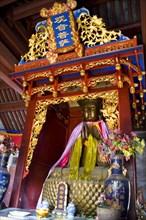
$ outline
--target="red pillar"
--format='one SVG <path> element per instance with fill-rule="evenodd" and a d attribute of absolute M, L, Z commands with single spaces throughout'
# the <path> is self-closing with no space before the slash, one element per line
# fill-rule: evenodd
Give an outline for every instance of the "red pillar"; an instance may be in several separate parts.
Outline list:
<path fill-rule="evenodd" d="M 120 129 L 121 129 L 123 133 L 128 133 L 133 130 L 132 129 L 131 111 L 130 106 L 130 100 L 129 96 L 128 85 L 125 85 L 124 88 L 118 90 L 119 98 L 119 111 Z M 135 205 L 136 199 L 137 181 L 136 174 L 136 165 L 135 158 L 131 158 L 131 160 L 126 164 L 125 164 L 127 171 L 128 169 L 127 176 L 130 181 L 131 189 L 130 208 L 128 214 L 127 220 L 135 220 L 137 219 L 136 214 L 136 209 Z"/>
<path fill-rule="evenodd" d="M 125 133 L 130 133 L 128 132 L 132 131 L 132 126 L 131 113 L 130 104 L 129 95 L 128 86 L 124 86 L 123 88 L 118 90 L 118 94 L 119 100 L 118 99 L 119 106 L 118 104 L 119 112 L 119 119 L 120 127 L 121 131 Z"/>
<path fill-rule="evenodd" d="M 23 180 L 23 176 L 25 168 L 27 154 L 29 143 L 30 138 L 31 134 L 33 121 L 35 112 L 36 100 L 36 98 L 33 98 L 30 102 L 30 103 L 27 110 L 27 115 L 25 123 L 24 131 L 23 134 L 20 148 L 18 161 L 16 170 L 14 182 L 13 189 L 11 197 L 10 206 L 13 207 L 20 207 L 21 199 L 21 193 Z"/>

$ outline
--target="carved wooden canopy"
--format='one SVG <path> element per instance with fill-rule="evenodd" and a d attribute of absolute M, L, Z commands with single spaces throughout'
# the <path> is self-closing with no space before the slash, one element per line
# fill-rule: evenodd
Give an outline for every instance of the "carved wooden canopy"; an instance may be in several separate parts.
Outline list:
<path fill-rule="evenodd" d="M 34 150 L 38 140 L 38 135 L 40 132 L 45 121 L 48 105 L 58 104 L 64 102 L 73 101 L 86 98 L 92 98 L 94 99 L 100 97 L 103 99 L 103 108 L 102 110 L 107 123 L 111 129 L 119 126 L 118 115 L 119 117 L 118 100 L 118 90 L 128 84 L 129 88 L 129 96 L 131 104 L 131 113 L 134 119 L 134 126 L 138 128 L 142 126 L 145 119 L 146 101 L 145 89 L 146 91 L 143 51 L 143 45 L 137 45 L 137 38 L 129 39 L 125 38 L 121 33 L 111 33 L 115 36 L 120 36 L 119 40 L 115 38 L 113 43 L 112 38 L 108 39 L 109 33 L 105 28 L 101 20 L 96 17 L 91 18 L 87 12 L 81 12 L 82 15 L 86 14 L 87 20 L 91 20 L 97 30 L 97 34 L 99 34 L 98 27 L 102 28 L 106 34 L 107 40 L 108 43 L 103 44 L 92 47 L 87 47 L 83 44 L 84 56 L 78 56 L 77 51 L 70 51 L 64 54 L 60 53 L 60 48 L 52 51 L 52 56 L 58 52 L 57 58 L 50 61 L 50 56 L 48 60 L 47 54 L 51 47 L 42 54 L 40 60 L 38 56 L 39 50 L 34 54 L 38 45 L 41 51 L 41 46 L 46 41 L 47 43 L 49 37 L 54 35 L 49 35 L 45 21 L 41 24 L 41 28 L 37 29 L 36 35 L 33 35 L 30 40 L 30 49 L 28 54 L 24 55 L 19 65 L 15 65 L 15 72 L 10 75 L 16 81 L 23 84 L 23 92 L 22 96 L 24 99 L 27 107 L 31 101 L 32 97 L 36 96 L 36 107 L 34 120 L 32 128 L 32 133 L 30 139 L 26 168 L 28 170 L 30 165 Z M 82 20 L 80 16 L 78 18 Z"/>

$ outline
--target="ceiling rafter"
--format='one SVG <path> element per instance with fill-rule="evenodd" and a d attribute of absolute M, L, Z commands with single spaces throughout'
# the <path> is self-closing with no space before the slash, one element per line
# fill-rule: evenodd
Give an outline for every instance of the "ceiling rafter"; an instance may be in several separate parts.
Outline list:
<path fill-rule="evenodd" d="M 5 112 L 9 112 L 11 109 L 11 111 L 24 110 L 26 109 L 24 101 L 14 101 L 16 102 L 11 102 L 3 103 L 0 108 L 0 113 Z"/>
<path fill-rule="evenodd" d="M 20 94 L 22 94 L 22 89 L 15 84 L 7 75 L 1 72 L 0 73 L 0 78 L 13 89 Z"/>
<path fill-rule="evenodd" d="M 4 64 L 3 65 L 7 66 L 7 67 L 11 73 L 12 72 L 14 71 L 14 64 L 17 64 L 18 62 L 18 60 L 16 58 L 5 45 L 1 42 L 0 43 L 1 52 L 0 57 L 0 63 Z"/>
<path fill-rule="evenodd" d="M 18 0 L 6 0 L 8 1 L 4 0 L 1 0 L 0 3 L 0 7 L 2 7 L 8 5 L 8 4 L 16 2 Z"/>
<path fill-rule="evenodd" d="M 28 39 L 29 35 L 27 31 L 24 27 L 20 21 L 15 21 L 14 24 L 14 26 L 16 30 L 23 38 L 28 45 Z"/>
<path fill-rule="evenodd" d="M 5 81 L 0 80 L 0 88 L 1 90 L 5 89 L 9 89 L 11 87 L 4 82 Z"/>
<path fill-rule="evenodd" d="M 87 0 L 89 1 L 84 0 L 80 0 L 79 2 L 78 0 L 78 5 L 84 5 L 85 7 L 89 7 L 96 6 L 102 4 L 107 3 L 107 0 L 101 0 L 95 1 L 91 1 Z"/>
<path fill-rule="evenodd" d="M 114 28 L 115 31 L 121 30 L 120 31 L 124 34 L 125 31 L 126 35 L 130 35 L 128 34 L 132 35 L 131 34 L 136 32 L 133 30 L 137 30 L 137 32 L 141 31 L 141 23 L 139 22 L 135 22 L 137 23 L 133 23 L 125 26 L 126 25 L 121 26 L 117 28 Z"/>
<path fill-rule="evenodd" d="M 7 74 L 11 71 L 6 67 L 8 66 L 5 66 L 5 64 L 1 62 L 0 63 L 0 71 L 1 71 L 6 74 Z M 0 58 L 1 59 L 1 56 Z M 0 60 L 0 61 L 1 61 L 2 60 Z"/>
<path fill-rule="evenodd" d="M 53 0 L 48 1 L 49 0 L 37 0 L 26 4 L 24 8 L 24 5 L 17 7 L 14 9 L 13 10 L 13 19 L 16 20 L 17 20 L 28 17 L 35 14 L 39 13 L 42 8 L 45 7 L 49 8 L 54 2 Z M 60 1 L 57 2 L 64 2 L 60 0 Z"/>
<path fill-rule="evenodd" d="M 0 21 L 0 33 L 1 37 L 3 40 L 4 41 L 10 45 L 10 47 L 11 47 L 15 48 L 13 50 L 15 51 L 16 50 L 20 55 L 25 53 L 26 51 L 26 46 L 24 42 L 15 34 L 14 33 L 1 18 Z"/>

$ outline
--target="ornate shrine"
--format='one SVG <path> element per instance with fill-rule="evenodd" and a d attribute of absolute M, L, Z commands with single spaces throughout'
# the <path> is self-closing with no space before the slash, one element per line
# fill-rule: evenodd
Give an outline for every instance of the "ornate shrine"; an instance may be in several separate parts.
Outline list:
<path fill-rule="evenodd" d="M 28 114 L 24 131 L 20 153 L 16 175 L 16 181 L 18 189 L 14 186 L 11 204 L 14 206 L 27 207 L 31 208 L 35 207 L 40 192 L 50 167 L 59 157 L 65 146 L 66 141 L 73 128 L 82 118 L 75 101 L 86 98 L 90 98 L 94 99 L 99 97 L 103 99 L 103 107 L 102 112 L 106 122 L 110 129 L 119 128 L 125 132 L 130 132 L 132 128 L 139 129 L 145 127 L 146 94 L 145 71 L 144 66 L 143 49 L 143 45 L 137 45 L 137 38 L 129 39 L 120 33 L 122 32 L 108 31 L 101 19 L 96 16 L 91 17 L 89 11 L 84 8 L 72 11 L 75 5 L 75 1 L 67 1 L 67 4 L 55 3 L 51 9 L 41 9 L 41 16 L 47 19 L 36 25 L 36 34 L 33 34 L 29 41 L 29 50 L 27 54 L 23 55 L 19 64 L 15 66 L 15 72 L 10 74 L 12 79 L 23 86 L 23 97 L 28 108 Z M 131 162 L 132 170 L 129 175 L 132 181 L 132 188 L 136 191 L 136 183 L 132 179 L 136 176 L 133 164 Z M 37 177 L 33 172 L 38 170 L 42 179 L 38 181 Z M 56 133 L 58 140 L 52 140 Z M 131 213 L 135 207 L 132 202 L 131 209 Z M 31 197 L 30 193 L 35 194 L 35 199 Z M 29 186 L 29 193 L 26 189 L 26 185 Z M 135 219 L 135 214 L 131 214 L 132 218 Z M 52 132 L 52 127 L 57 130 Z M 42 156 L 38 155 L 38 151 Z M 45 137 L 47 135 L 52 137 Z"/>

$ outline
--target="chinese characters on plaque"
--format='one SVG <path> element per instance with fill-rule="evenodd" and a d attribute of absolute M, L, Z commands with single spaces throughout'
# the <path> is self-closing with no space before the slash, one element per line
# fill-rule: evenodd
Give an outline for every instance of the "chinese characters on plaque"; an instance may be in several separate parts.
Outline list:
<path fill-rule="evenodd" d="M 68 12 L 64 12 L 64 13 L 58 15 L 52 16 L 52 23 L 54 31 L 55 39 L 56 43 L 56 47 L 59 49 L 60 48 L 71 46 L 73 45 L 72 34 L 71 26 L 70 23 L 69 14 Z"/>
<path fill-rule="evenodd" d="M 53 210 L 52 214 L 61 215 L 66 215 L 67 198 L 68 191 L 68 187 L 66 183 L 62 182 L 61 181 L 58 185 L 57 191 L 56 202 L 55 210 Z"/>

